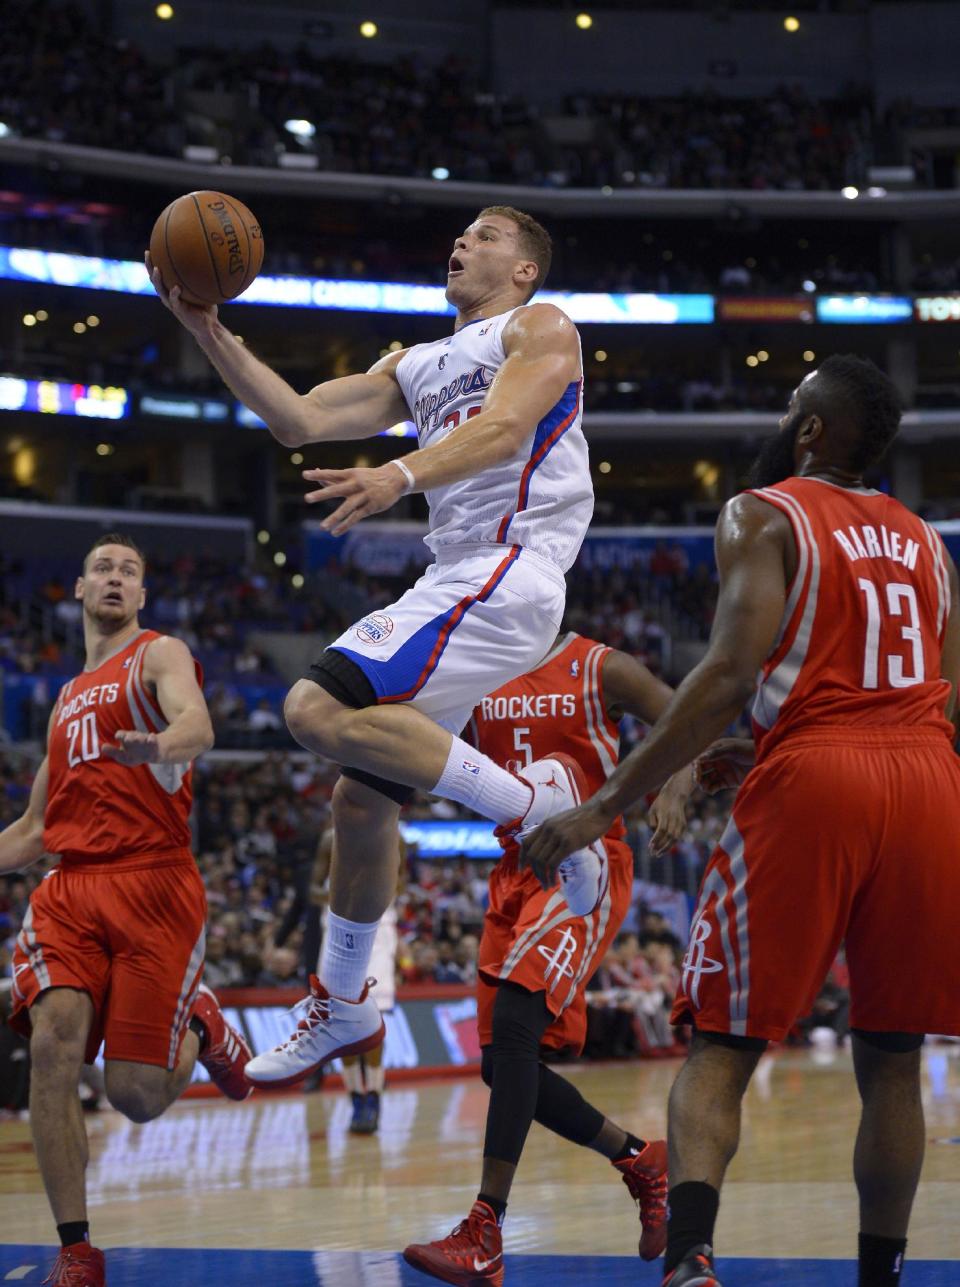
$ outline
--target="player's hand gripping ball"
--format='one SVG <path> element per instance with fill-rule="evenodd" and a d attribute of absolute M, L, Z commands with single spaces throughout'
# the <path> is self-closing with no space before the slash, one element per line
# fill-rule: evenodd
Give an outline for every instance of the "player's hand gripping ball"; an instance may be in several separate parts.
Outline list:
<path fill-rule="evenodd" d="M 260 224 L 250 210 L 237 199 L 216 191 L 198 191 L 176 198 L 158 217 L 150 238 L 148 271 L 159 270 L 163 289 L 168 293 L 178 286 L 181 300 L 196 306 L 218 305 L 234 299 L 246 290 L 261 270 L 264 256 L 264 243 Z"/>

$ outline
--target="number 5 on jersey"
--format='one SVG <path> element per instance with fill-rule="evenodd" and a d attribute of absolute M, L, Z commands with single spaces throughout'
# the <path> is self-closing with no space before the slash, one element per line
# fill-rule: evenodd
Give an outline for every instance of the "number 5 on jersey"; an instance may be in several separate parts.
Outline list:
<path fill-rule="evenodd" d="M 908 583 L 890 582 L 885 587 L 888 614 L 892 617 L 904 617 L 904 604 L 909 623 L 901 628 L 902 639 L 912 645 L 912 674 L 904 673 L 904 658 L 896 654 L 887 657 L 887 676 L 889 685 L 894 688 L 903 688 L 925 682 L 923 642 L 920 626 L 918 605 L 914 587 Z M 869 579 L 859 577 L 858 584 L 866 598 L 867 618 L 863 676 L 863 689 L 877 689 L 879 685 L 879 661 L 881 618 L 881 605 L 877 585 Z"/>
<path fill-rule="evenodd" d="M 81 718 L 70 721 L 66 729 L 68 744 L 68 764 L 70 768 L 77 767 L 80 763 L 95 760 L 100 757 L 100 745 L 95 712 L 87 712 Z"/>

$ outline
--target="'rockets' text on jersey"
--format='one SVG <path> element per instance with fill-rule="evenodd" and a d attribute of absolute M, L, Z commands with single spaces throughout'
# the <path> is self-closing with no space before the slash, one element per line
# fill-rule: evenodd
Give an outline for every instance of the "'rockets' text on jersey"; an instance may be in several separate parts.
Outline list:
<path fill-rule="evenodd" d="M 49 779 L 43 845 L 50 853 L 103 858 L 157 853 L 190 847 L 189 817 L 192 800 L 191 765 L 185 764 L 122 765 L 103 753 L 103 746 L 114 741 L 118 730 L 161 732 L 167 726 L 154 698 L 142 680 L 143 657 L 148 645 L 160 635 L 145 629 L 93 671 L 82 673 L 64 685 L 57 698 L 48 741 Z"/>
<path fill-rule="evenodd" d="M 602 686 L 603 660 L 610 651 L 609 647 L 571 632 L 558 642 L 539 667 L 511 681 L 483 699 L 475 709 L 468 730 L 477 748 L 503 767 L 518 773 L 531 763 L 559 750 L 573 757 L 583 769 L 588 785 L 588 795 L 594 795 L 617 765 L 619 750 L 619 728 L 607 711 Z M 626 833 L 619 818 L 607 835 L 618 840 Z"/>

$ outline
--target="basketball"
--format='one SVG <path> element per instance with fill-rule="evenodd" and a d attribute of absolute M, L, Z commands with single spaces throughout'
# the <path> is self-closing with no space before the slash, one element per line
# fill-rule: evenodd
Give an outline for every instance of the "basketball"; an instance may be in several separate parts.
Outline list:
<path fill-rule="evenodd" d="M 236 298 L 248 287 L 261 270 L 264 254 L 264 244 L 260 224 L 246 205 L 234 198 L 216 191 L 197 191 L 180 196 L 168 205 L 155 222 L 150 240 L 150 253 L 154 266 L 159 269 L 165 288 L 180 286 L 185 302 L 199 305 L 221 304 Z"/>

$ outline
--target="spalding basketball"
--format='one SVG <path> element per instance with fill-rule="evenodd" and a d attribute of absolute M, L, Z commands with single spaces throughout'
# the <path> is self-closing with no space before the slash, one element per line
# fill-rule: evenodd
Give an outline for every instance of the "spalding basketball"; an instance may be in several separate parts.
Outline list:
<path fill-rule="evenodd" d="M 221 304 L 237 297 L 248 287 L 261 270 L 264 256 L 264 243 L 259 222 L 242 202 L 217 191 L 198 191 L 181 196 L 168 205 L 156 221 L 150 239 L 150 254 L 167 290 L 179 285 L 185 302 L 202 305 Z"/>

